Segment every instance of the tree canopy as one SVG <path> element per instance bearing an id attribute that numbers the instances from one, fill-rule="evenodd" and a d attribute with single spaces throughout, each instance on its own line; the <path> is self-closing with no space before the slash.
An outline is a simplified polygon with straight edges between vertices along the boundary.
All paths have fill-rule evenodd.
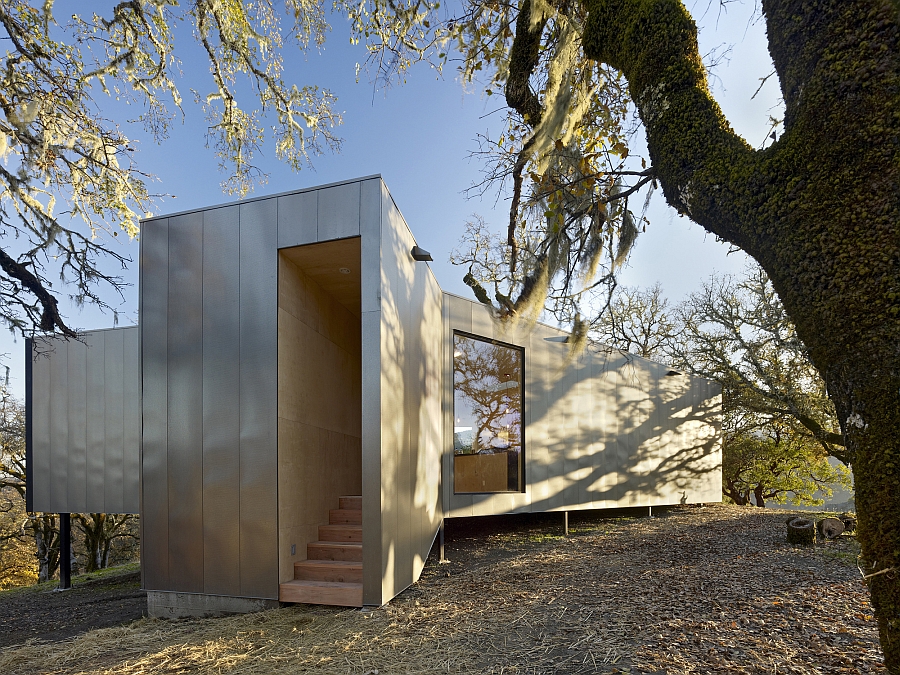
<path id="1" fill-rule="evenodd" d="M 208 139 L 227 175 L 222 188 L 238 195 L 246 194 L 258 172 L 253 158 L 266 136 L 262 118 L 271 123 L 275 154 L 296 170 L 324 149 L 340 146 L 334 129 L 340 122 L 333 94 L 312 84 L 298 86 L 284 81 L 282 49 L 288 39 L 303 49 L 322 43 L 327 26 L 323 4 L 306 0 L 246 2 L 135 0 L 112 3 L 103 11 L 57 15 L 54 2 L 0 2 L 0 34 L 6 47 L 0 66 L 0 230 L 5 238 L 0 253 L 0 319 L 12 330 L 25 333 L 37 329 L 74 335 L 58 308 L 59 292 L 69 293 L 76 304 L 91 303 L 107 308 L 108 292 L 121 289 L 121 279 L 107 271 L 110 262 L 124 265 L 129 261 L 109 243 L 112 236 L 137 237 L 139 219 L 149 211 L 152 198 L 145 175 L 135 161 L 133 140 L 126 135 L 121 121 L 106 118 L 104 101 L 127 102 L 140 112 L 137 120 L 152 139 L 162 141 L 181 110 L 184 100 L 177 83 L 176 27 L 183 21 L 193 26 L 193 35 L 209 62 L 207 90 L 193 94 L 207 116 Z M 256 103 L 240 101 L 237 91 L 249 83 Z M 283 8 L 290 24 L 284 29 Z"/>

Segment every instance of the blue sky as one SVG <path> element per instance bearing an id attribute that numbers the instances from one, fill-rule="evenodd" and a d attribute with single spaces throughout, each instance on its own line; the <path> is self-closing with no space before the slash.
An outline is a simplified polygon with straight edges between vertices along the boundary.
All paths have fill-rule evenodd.
<path id="1" fill-rule="evenodd" d="M 376 91 L 363 71 L 357 84 L 356 64 L 366 59 L 364 48 L 350 46 L 347 27 L 336 22 L 322 52 L 287 57 L 286 79 L 300 85 L 315 84 L 332 90 L 338 97 L 337 109 L 343 112 L 344 126 L 338 131 L 344 140 L 342 153 L 314 158 L 315 169 L 294 173 L 273 159 L 270 147 L 258 163 L 270 174 L 268 184 L 256 187 L 256 196 L 378 173 L 382 175 L 421 246 L 433 253 L 432 267 L 443 289 L 467 296 L 471 293 L 461 280 L 465 271 L 448 263 L 450 252 L 457 244 L 467 218 L 477 212 L 492 226 L 503 229 L 509 203 L 492 198 L 467 200 L 462 192 L 480 178 L 480 165 L 469 157 L 477 135 L 496 128 L 502 115 L 494 113 L 501 101 L 482 96 L 480 87 L 467 94 L 449 67 L 442 78 L 425 66 L 413 70 L 406 84 Z M 716 67 L 713 89 L 733 127 L 754 146 L 760 145 L 767 132 L 769 115 L 780 116 L 778 86 L 773 77 L 754 100 L 750 100 L 760 80 L 772 70 L 762 24 L 748 25 L 755 3 L 729 4 L 727 14 L 717 12 L 718 0 L 701 19 L 709 0 L 698 0 L 691 8 L 699 22 L 702 54 L 724 45 L 733 45 L 729 60 Z M 175 212 L 234 200 L 219 188 L 223 179 L 212 151 L 205 147 L 205 123 L 201 110 L 191 104 L 190 87 L 207 92 L 206 66 L 188 34 L 182 34 L 183 95 L 185 99 L 185 122 L 174 126 L 169 140 L 158 147 L 134 127 L 128 132 L 139 140 L 137 159 L 141 169 L 158 177 L 151 190 L 173 196 L 157 201 L 154 213 Z M 660 281 L 667 296 L 676 301 L 697 288 L 713 271 L 739 273 L 747 260 L 742 253 L 727 254 L 728 248 L 667 207 L 659 196 L 649 211 L 651 225 L 639 238 L 621 282 L 644 287 Z M 122 301 L 110 298 L 120 313 L 120 326 L 137 322 L 137 242 L 115 241 L 135 262 L 124 276 L 132 284 Z M 10 386 L 15 395 L 23 397 L 24 342 L 4 334 L 0 347 L 11 369 Z M 90 309 L 67 308 L 70 325 L 83 329 L 112 326 L 113 318 Z M 83 11 L 85 3 L 56 2 L 56 12 L 64 17 L 69 4 Z M 118 109 L 108 108 L 109 115 L 122 116 Z"/>

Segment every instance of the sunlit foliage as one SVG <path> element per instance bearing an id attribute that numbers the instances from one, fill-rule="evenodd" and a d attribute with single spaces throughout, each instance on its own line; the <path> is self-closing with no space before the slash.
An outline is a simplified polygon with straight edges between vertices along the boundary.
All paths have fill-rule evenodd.
<path id="1" fill-rule="evenodd" d="M 177 30 L 182 25 L 193 26 L 193 36 L 207 56 L 210 77 L 204 90 L 193 93 L 208 119 L 208 138 L 226 175 L 223 189 L 244 196 L 262 176 L 253 159 L 266 135 L 264 124 L 271 124 L 276 155 L 296 170 L 322 149 L 339 147 L 333 128 L 341 122 L 332 93 L 313 85 L 297 86 L 284 81 L 282 50 L 288 37 L 302 48 L 322 44 L 327 28 L 324 4 L 307 0 L 245 2 L 217 0 L 195 0 L 181 4 L 173 0 L 134 0 L 109 4 L 106 9 L 59 16 L 52 1 L 1 0 L 0 33 L 6 51 L 0 57 L 0 203 L 0 319 L 14 332 L 41 330 L 74 334 L 56 307 L 63 288 L 75 302 L 108 307 L 109 292 L 121 289 L 121 279 L 108 270 L 129 260 L 109 243 L 120 234 L 137 237 L 139 219 L 152 208 L 147 176 L 135 162 L 135 144 L 120 121 L 106 118 L 107 102 L 119 102 L 139 111 L 137 120 L 152 139 L 161 142 L 182 111 L 183 98 L 177 83 L 181 64 L 177 57 L 176 38 L 184 39 L 189 31 Z M 238 101 L 237 90 L 248 83 L 255 95 L 252 105 Z"/>

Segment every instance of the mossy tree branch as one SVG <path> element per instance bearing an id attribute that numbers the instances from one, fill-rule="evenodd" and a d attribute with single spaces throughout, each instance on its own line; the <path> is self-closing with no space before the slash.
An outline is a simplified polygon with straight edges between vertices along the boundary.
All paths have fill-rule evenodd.
<path id="1" fill-rule="evenodd" d="M 646 129 L 650 157 L 668 203 L 721 238 L 744 248 L 755 229 L 746 219 L 750 205 L 743 189 L 746 175 L 759 175 L 761 167 L 757 153 L 733 131 L 707 88 L 704 66 L 698 49 L 695 24 L 681 2 L 674 0 L 594 0 L 588 3 L 589 13 L 582 41 L 586 55 L 622 71 Z"/>

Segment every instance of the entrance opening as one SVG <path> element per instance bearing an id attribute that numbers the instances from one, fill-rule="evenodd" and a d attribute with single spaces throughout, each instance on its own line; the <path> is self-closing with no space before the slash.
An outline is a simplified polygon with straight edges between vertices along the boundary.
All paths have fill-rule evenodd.
<path id="1" fill-rule="evenodd" d="M 329 522 L 329 512 L 337 508 L 341 497 L 361 494 L 361 452 L 362 398 L 360 237 L 355 237 L 279 250 L 278 333 L 278 487 L 279 517 L 279 583 L 294 579 L 294 563 L 307 559 L 307 546 L 319 541 L 319 527 Z"/>

